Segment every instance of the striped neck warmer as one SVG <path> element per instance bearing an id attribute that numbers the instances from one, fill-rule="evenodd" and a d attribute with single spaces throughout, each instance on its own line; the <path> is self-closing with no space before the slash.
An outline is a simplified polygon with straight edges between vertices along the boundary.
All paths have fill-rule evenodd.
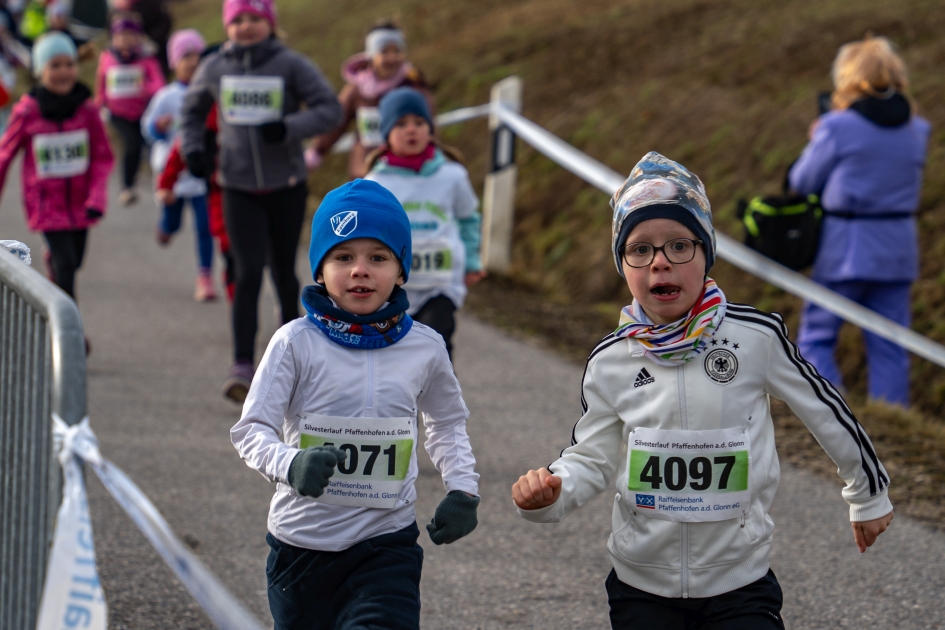
<path id="1" fill-rule="evenodd" d="M 711 278 L 707 278 L 700 298 L 684 318 L 669 324 L 656 324 L 652 323 L 636 300 L 622 309 L 618 328 L 614 333 L 616 337 L 635 338 L 645 349 L 645 355 L 657 365 L 673 367 L 687 363 L 697 356 L 705 347 L 724 317 L 726 306 L 726 297 Z"/>

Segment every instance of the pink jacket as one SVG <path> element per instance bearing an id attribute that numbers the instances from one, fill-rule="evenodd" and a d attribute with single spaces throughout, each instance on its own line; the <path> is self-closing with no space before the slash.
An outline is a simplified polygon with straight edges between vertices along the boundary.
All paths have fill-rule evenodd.
<path id="1" fill-rule="evenodd" d="M 37 99 L 28 94 L 21 97 L 12 110 L 6 131 L 0 139 L 0 191 L 4 184 L 9 166 L 21 148 L 25 150 L 21 168 L 22 200 L 29 229 L 36 231 L 84 230 L 96 222 L 87 217 L 86 209 L 93 208 L 105 213 L 107 209 L 107 183 L 114 161 L 113 155 L 97 108 L 88 99 L 79 107 L 74 116 L 59 123 L 42 117 Z M 81 138 L 81 133 L 69 135 L 44 135 L 83 131 L 87 132 L 88 168 L 84 173 L 67 177 L 45 176 L 37 166 L 37 155 L 41 155 L 44 145 L 49 150 L 68 148 L 70 143 L 75 145 L 77 137 Z M 68 163 L 59 162 L 51 168 L 70 168 Z"/>
<path id="2" fill-rule="evenodd" d="M 159 63 L 153 56 L 141 57 L 128 64 L 123 64 L 112 50 L 106 50 L 101 53 L 96 73 L 95 90 L 95 104 L 99 107 L 103 106 L 116 116 L 130 120 L 139 120 L 144 113 L 152 97 L 166 82 Z"/>

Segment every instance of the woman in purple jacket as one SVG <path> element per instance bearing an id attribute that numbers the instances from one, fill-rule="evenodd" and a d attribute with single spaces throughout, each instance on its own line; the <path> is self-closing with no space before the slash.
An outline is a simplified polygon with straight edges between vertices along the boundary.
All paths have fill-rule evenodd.
<path id="1" fill-rule="evenodd" d="M 914 113 L 915 107 L 907 93 L 908 79 L 904 63 L 886 38 L 868 36 L 863 40 L 841 46 L 833 65 L 832 111 L 820 117 L 811 127 L 811 140 L 790 173 L 790 186 L 800 194 L 819 193 L 825 212 L 821 241 L 812 276 L 817 282 L 907 327 L 911 316 L 910 286 L 918 274 L 918 248 L 915 215 L 919 203 L 930 123 Z M 870 397 L 905 406 L 909 403 L 909 356 L 901 347 L 865 331 Z M 833 355 L 842 319 L 808 302 L 803 309 L 798 341 L 802 354 L 838 388 L 843 380 Z"/>

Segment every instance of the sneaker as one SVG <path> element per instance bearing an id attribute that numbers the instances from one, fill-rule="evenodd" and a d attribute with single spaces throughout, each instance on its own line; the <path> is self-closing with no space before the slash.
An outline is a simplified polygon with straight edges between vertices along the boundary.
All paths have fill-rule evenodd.
<path id="1" fill-rule="evenodd" d="M 160 246 L 165 247 L 170 243 L 171 239 L 171 234 L 165 233 L 159 226 L 156 231 L 156 238 L 157 242 Z"/>
<path id="2" fill-rule="evenodd" d="M 138 200 L 138 196 L 136 190 L 133 188 L 125 188 L 119 193 L 118 197 L 118 201 L 123 205 L 127 207 L 135 204 Z"/>
<path id="3" fill-rule="evenodd" d="M 212 276 L 208 273 L 201 272 L 197 277 L 194 298 L 196 302 L 207 302 L 216 300 L 217 296 L 215 292 Z"/>
<path id="4" fill-rule="evenodd" d="M 237 403 L 242 404 L 247 396 L 254 374 L 252 363 L 246 362 L 237 362 L 232 366 L 223 388 L 223 396 Z"/>

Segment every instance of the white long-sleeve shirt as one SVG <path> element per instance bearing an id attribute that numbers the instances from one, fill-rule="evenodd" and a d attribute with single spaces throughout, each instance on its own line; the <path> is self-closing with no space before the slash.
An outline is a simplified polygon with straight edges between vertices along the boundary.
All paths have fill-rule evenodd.
<path id="1" fill-rule="evenodd" d="M 465 425 L 469 414 L 441 336 L 417 321 L 400 341 L 385 348 L 369 350 L 348 348 L 332 341 L 307 318 L 300 318 L 280 328 L 272 338 L 256 373 L 239 421 L 231 430 L 231 440 L 248 466 L 278 485 L 270 507 L 267 529 L 279 540 L 299 547 L 338 552 L 369 538 L 403 529 L 415 521 L 416 440 L 411 449 L 411 459 L 397 506 L 391 509 L 334 505 L 299 495 L 288 483 L 289 464 L 300 451 L 300 419 L 313 416 L 343 418 L 345 426 L 357 427 L 360 419 L 394 419 L 415 418 L 421 411 L 426 432 L 425 447 L 442 478 L 447 492 L 455 490 L 478 495 L 478 476 Z M 342 477 L 337 470 L 332 480 Z"/>

